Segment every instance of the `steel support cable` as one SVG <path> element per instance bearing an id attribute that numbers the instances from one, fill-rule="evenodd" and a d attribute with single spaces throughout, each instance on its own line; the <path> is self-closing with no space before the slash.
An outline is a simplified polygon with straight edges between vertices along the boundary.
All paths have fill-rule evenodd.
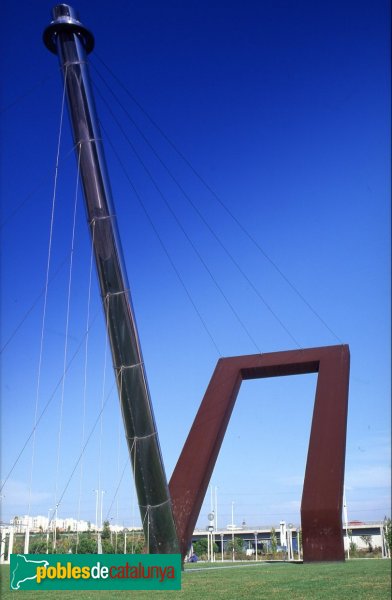
<path id="1" fill-rule="evenodd" d="M 104 402 L 106 382 L 107 366 L 107 360 L 109 341 L 108 321 L 109 322 L 108 316 L 110 297 L 106 297 L 104 301 L 105 303 L 105 340 L 104 363 L 103 376 L 102 381 L 101 404 L 101 408 L 102 409 Z M 98 460 L 98 497 L 100 497 L 101 505 L 101 515 L 102 513 L 102 496 L 101 491 L 102 461 L 102 445 L 103 431 L 102 410 L 101 410 L 100 423 L 99 443 Z M 101 526 L 102 528 L 102 521 Z"/>
<path id="2" fill-rule="evenodd" d="M 56 384 L 44 407 L 39 415 L 35 424 L 15 460 L 2 483 L 0 488 L 0 492 L 2 491 L 8 480 L 14 470 L 25 450 L 28 444 L 32 438 L 42 419 L 61 385 L 62 381 L 63 375 L 62 375 Z M 83 336 L 70 360 L 69 361 L 66 370 L 68 372 L 72 364 L 83 346 L 85 336 Z M 91 320 L 90 331 L 95 321 L 99 314 L 99 311 L 97 311 Z"/>
<path id="3" fill-rule="evenodd" d="M 0 350 L 0 355 L 1 355 L 16 335 L 26 320 L 40 301 L 46 290 L 46 286 L 42 288 L 42 289 L 22 318 Z M 48 281 L 48 286 L 52 283 L 68 261 L 70 256 L 65 257 L 56 270 L 51 276 Z"/>
<path id="4" fill-rule="evenodd" d="M 43 186 L 52 180 L 52 174 L 42 179 L 33 190 L 31 190 L 23 200 L 13 209 L 9 215 L 5 217 L 3 221 L 0 224 L 0 230 L 2 230 L 17 214 L 34 196 Z M 58 166 L 61 167 L 63 163 L 65 163 L 73 153 L 74 149 L 73 148 L 59 161 Z"/>
<path id="5" fill-rule="evenodd" d="M 196 246 L 189 236 L 177 215 L 160 188 L 147 166 L 122 127 L 121 124 L 100 92 L 97 90 L 99 94 L 130 147 L 144 169 L 162 200 L 193 250 L 214 284 L 227 304 L 240 325 L 248 337 L 259 353 L 261 353 L 260 348 L 236 310 L 219 284 Z"/>
<path id="6" fill-rule="evenodd" d="M 121 433 L 123 430 L 121 419 L 121 414 L 119 410 L 118 416 L 118 420 L 117 451 L 117 475 L 119 478 L 120 472 L 120 462 L 121 442 L 122 438 Z M 116 524 L 118 524 L 119 518 L 119 508 L 118 497 L 116 497 Z M 117 536 L 116 538 L 116 552 L 117 550 Z M 129 461 L 129 457 L 127 457 L 127 465 Z M 122 478 L 121 476 L 121 480 L 122 482 Z"/>
<path id="7" fill-rule="evenodd" d="M 296 345 L 301 348 L 299 343 L 262 295 L 247 275 L 234 257 L 207 221 L 201 212 L 161 158 L 147 138 L 128 112 L 109 87 L 110 91 L 144 140 L 186 199 L 217 242 L 257 296 Z M 171 207 L 158 189 L 166 205 L 204 266 L 210 275 L 238 320 L 257 349 L 261 353 L 260 349 L 255 341 L 223 292 L 219 287 L 208 267 L 188 236 Z M 116 118 L 110 108 L 109 109 L 117 124 L 143 166 L 149 174 L 150 178 L 152 177 L 132 143 L 129 139 Z"/>
<path id="8" fill-rule="evenodd" d="M 106 69 L 123 90 L 157 130 L 176 153 L 185 163 L 199 180 L 211 194 L 235 223 L 243 233 L 270 264 L 286 283 L 322 324 L 335 338 L 340 343 L 344 343 L 341 339 L 331 327 L 326 322 L 308 300 L 304 296 L 295 285 L 285 274 L 273 259 L 268 254 L 254 237 L 250 233 L 219 196 L 196 169 L 185 155 L 179 149 L 171 139 L 144 108 L 104 61 L 95 52 L 95 56 L 98 60 Z"/>
<path id="9" fill-rule="evenodd" d="M 132 504 L 132 526 L 133 530 L 132 541 L 132 553 L 134 553 L 135 533 L 135 506 L 136 494 L 135 485 L 133 489 Z M 133 464 L 133 472 L 135 472 L 136 460 L 136 445 L 137 441 L 136 437 L 134 441 L 135 447 L 134 451 Z"/>
<path id="10" fill-rule="evenodd" d="M 142 527 L 144 530 L 144 524 L 147 517 L 147 541 L 146 539 L 147 554 L 149 554 L 149 539 L 150 519 L 150 507 L 148 506 L 147 505 L 146 509 L 142 523 Z"/>
<path id="11" fill-rule="evenodd" d="M 34 92 L 41 87 L 43 87 L 43 84 L 50 80 L 54 79 L 55 75 L 48 75 L 43 78 L 32 87 L 24 92 L 19 96 L 13 100 L 7 105 L 3 107 L 0 107 L 0 114 L 4 113 L 12 108 L 17 105 Z"/>
<path id="12" fill-rule="evenodd" d="M 123 171 L 125 176 L 143 211 L 171 266 L 195 311 L 203 327 L 214 346 L 219 356 L 222 356 L 221 352 L 213 336 L 200 312 L 195 303 L 190 292 L 187 287 L 168 250 L 163 240 L 149 214 L 145 205 L 132 180 L 128 173 L 124 164 L 107 134 L 101 122 L 100 126 L 106 137 L 108 142 L 111 147 L 113 152 Z"/>
<path id="13" fill-rule="evenodd" d="M 110 514 L 115 501 L 116 501 L 117 497 L 126 469 L 129 465 L 129 458 L 127 457 L 122 470 L 121 474 L 122 475 L 118 477 L 118 483 L 110 505 L 106 515 L 106 520 L 109 520 Z M 133 448 L 132 446 L 131 451 L 131 453 Z M 134 443 L 134 445 L 136 441 L 135 439 Z M 117 517 L 118 519 L 118 514 Z"/>
<path id="14" fill-rule="evenodd" d="M 35 457 L 35 437 L 40 391 L 44 340 L 44 336 L 46 320 L 47 303 L 52 246 L 55 210 L 56 203 L 60 153 L 64 115 L 65 99 L 67 72 L 66 70 L 64 78 L 64 83 L 61 104 L 59 130 L 57 140 L 57 147 L 53 188 L 51 212 L 48 247 L 48 254 L 46 270 L 44 301 L 41 328 L 39 358 L 37 372 L 37 380 L 35 400 L 33 435 L 30 474 L 28 504 L 28 515 L 30 515 L 32 488 L 33 477 Z"/>
<path id="15" fill-rule="evenodd" d="M 55 487 L 55 505 L 57 510 L 58 481 L 60 468 L 61 446 L 62 440 L 63 418 L 63 414 L 65 393 L 66 373 L 68 350 L 69 328 L 70 316 L 71 297 L 73 274 L 73 263 L 75 244 L 75 238 L 77 211 L 79 190 L 80 172 L 80 153 L 77 168 L 76 180 L 74 198 L 74 205 L 72 229 L 70 259 L 68 280 L 67 301 L 66 313 L 65 336 L 63 359 L 63 374 L 61 391 L 60 412 L 58 438 L 57 457 Z"/>
<path id="16" fill-rule="evenodd" d="M 116 502 L 116 522 L 118 525 L 119 509 L 117 494 L 122 481 L 125 470 L 125 465 L 122 473 L 120 478 L 120 461 L 121 439 L 121 429 L 122 431 L 121 422 L 121 415 L 119 411 L 118 418 L 117 445 L 117 477 L 119 481 L 114 497 L 107 514 L 107 520 L 112 507 L 115 500 Z M 120 376 L 120 388 L 119 397 L 122 398 L 123 388 L 123 368 L 121 368 L 119 372 Z M 131 448 L 130 454 L 132 454 L 134 443 Z M 129 461 L 129 457 L 127 457 L 126 464 L 127 465 Z"/>
<path id="17" fill-rule="evenodd" d="M 112 385 L 106 396 L 105 400 L 102 405 L 94 423 L 87 438 L 83 447 L 77 459 L 66 483 L 60 495 L 57 503 L 57 507 L 60 505 L 66 493 L 81 460 L 90 441 L 101 418 L 104 410 L 112 394 L 115 387 L 114 381 Z M 53 520 L 53 515 L 49 523 Z"/>
<path id="18" fill-rule="evenodd" d="M 40 181 L 34 189 L 28 193 L 26 197 L 15 207 L 9 215 L 4 218 L 0 225 L 0 230 L 4 228 L 5 226 L 23 207 L 43 186 L 45 184 L 51 179 L 51 175 L 50 177 L 46 177 Z"/>
<path id="19" fill-rule="evenodd" d="M 81 444 L 81 448 L 83 449 L 85 437 L 86 416 L 87 394 L 87 384 L 88 362 L 89 338 L 90 308 L 91 310 L 91 296 L 92 280 L 94 245 L 95 222 L 92 229 L 90 257 L 89 274 L 88 286 L 87 305 L 86 327 L 84 360 L 83 391 L 82 427 Z M 80 463 L 79 493 L 78 504 L 78 515 L 77 520 L 80 520 L 81 499 L 84 470 L 83 457 Z"/>

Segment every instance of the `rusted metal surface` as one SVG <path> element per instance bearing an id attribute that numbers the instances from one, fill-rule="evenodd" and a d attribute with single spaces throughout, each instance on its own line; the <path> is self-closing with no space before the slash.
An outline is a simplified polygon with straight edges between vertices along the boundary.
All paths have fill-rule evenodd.
<path id="1" fill-rule="evenodd" d="M 346 345 L 225 358 L 219 360 L 172 476 L 169 486 L 182 555 L 186 553 L 240 387 L 243 380 L 318 372 L 318 378 L 301 507 L 302 535 L 304 561 L 344 561 L 342 529 L 342 517 L 349 369 L 349 349 Z"/>
<path id="2" fill-rule="evenodd" d="M 329 353 L 320 361 L 315 401 L 301 506 L 302 537 L 305 561 L 344 561 L 344 550 L 342 530 L 343 491 L 344 479 L 347 413 L 348 405 L 349 371 L 350 356 L 348 346 L 343 346 Z"/>

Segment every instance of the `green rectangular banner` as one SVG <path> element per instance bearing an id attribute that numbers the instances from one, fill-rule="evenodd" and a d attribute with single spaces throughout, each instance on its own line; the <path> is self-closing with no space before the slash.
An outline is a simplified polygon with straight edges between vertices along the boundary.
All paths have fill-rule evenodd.
<path id="1" fill-rule="evenodd" d="M 113 555 L 81 554 L 77 555 L 67 554 L 12 554 L 10 558 L 10 590 L 167 590 L 181 590 L 181 554 L 121 554 Z"/>

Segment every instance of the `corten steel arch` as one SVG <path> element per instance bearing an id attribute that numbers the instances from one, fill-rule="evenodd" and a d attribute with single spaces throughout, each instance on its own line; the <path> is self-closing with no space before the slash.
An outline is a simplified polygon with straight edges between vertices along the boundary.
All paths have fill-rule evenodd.
<path id="1" fill-rule="evenodd" d="M 344 551 L 342 529 L 342 514 L 350 356 L 348 345 L 342 345 L 309 349 L 225 358 L 219 360 L 172 476 L 169 486 L 178 536 L 182 555 L 186 554 L 201 507 L 239 390 L 243 380 L 318 372 L 318 376 L 301 507 L 302 540 L 304 561 L 344 561 Z"/>

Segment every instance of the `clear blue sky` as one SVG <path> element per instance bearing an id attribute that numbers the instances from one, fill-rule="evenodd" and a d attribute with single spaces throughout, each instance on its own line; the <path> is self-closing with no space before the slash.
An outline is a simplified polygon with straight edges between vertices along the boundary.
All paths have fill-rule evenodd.
<path id="1" fill-rule="evenodd" d="M 375 520 L 390 512 L 390 14 L 387 0 L 363 1 L 181 1 L 106 2 L 81 0 L 75 5 L 84 24 L 94 32 L 97 48 L 91 56 L 93 80 L 153 173 L 163 194 L 254 340 L 254 345 L 219 292 L 118 129 L 101 97 L 97 96 L 120 231 L 167 475 L 171 474 L 219 356 L 188 299 L 124 175 L 106 137 L 115 145 L 188 289 L 223 356 L 275 351 L 303 347 L 348 343 L 352 353 L 346 467 L 346 490 L 350 519 Z M 53 6 L 48 1 L 22 2 L 3 6 L 1 46 L 2 95 L 1 170 L 2 223 L 2 346 L 8 340 L 44 287 L 62 87 L 57 58 L 46 50 L 40 38 Z M 246 382 L 241 390 L 211 482 L 218 488 L 218 526 L 229 524 L 233 501 L 236 523 L 277 524 L 282 519 L 299 523 L 299 511 L 316 376 Z M 84 345 L 72 364 L 65 381 L 59 470 L 57 463 L 61 385 L 37 429 L 30 513 L 45 515 L 54 504 L 55 489 L 62 493 L 80 451 L 83 415 Z M 30 432 L 34 421 L 43 302 L 42 297 L 2 353 L 2 479 L 6 476 Z M 100 438 L 98 425 L 85 452 L 80 517 L 95 521 L 94 488 L 105 489 L 104 517 L 112 502 L 127 457 L 115 390 L 103 411 L 102 467 L 99 475 Z M 38 414 L 48 402 L 63 371 L 68 272 L 66 264 L 49 287 Z M 63 128 L 51 267 L 52 275 L 70 250 L 76 174 L 68 116 Z M 79 196 L 70 311 L 68 358 L 78 349 L 86 326 L 89 261 L 89 242 L 83 206 Z M 112 388 L 111 359 L 103 385 L 105 338 L 97 284 L 94 280 L 90 317 L 98 315 L 91 330 L 88 359 L 86 436 L 95 422 L 103 396 Z M 327 330 L 260 253 L 97 60 L 105 61 L 269 256 L 329 326 Z M 249 286 L 140 137 L 96 72 L 103 74 L 118 97 L 213 229 L 288 331 L 289 335 Z M 3 519 L 27 513 L 33 442 L 28 444 L 3 491 Z M 109 517 L 131 524 L 133 487 L 127 467 Z M 59 508 L 59 516 L 77 516 L 80 474 L 78 469 Z M 210 505 L 207 497 L 198 523 L 204 527 Z"/>

